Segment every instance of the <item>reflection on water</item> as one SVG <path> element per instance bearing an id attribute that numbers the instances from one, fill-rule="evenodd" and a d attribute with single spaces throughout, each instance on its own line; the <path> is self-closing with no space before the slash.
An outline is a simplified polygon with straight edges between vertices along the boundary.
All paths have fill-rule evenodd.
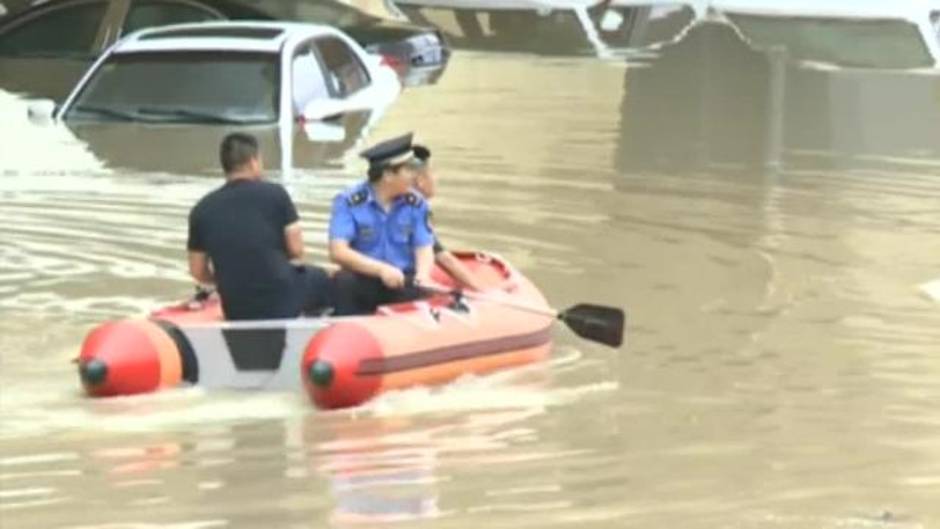
<path id="1" fill-rule="evenodd" d="M 335 120 L 293 125 L 285 143 L 277 125 L 242 126 L 214 125 L 125 123 L 71 123 L 59 126 L 87 144 L 90 150 L 109 167 L 129 171 L 213 175 L 218 172 L 218 145 L 227 134 L 234 132 L 246 132 L 258 137 L 265 165 L 273 172 L 284 171 L 289 167 L 308 169 L 341 165 L 346 157 L 355 154 L 368 130 L 382 117 L 385 107 L 376 107 L 368 110 L 347 112 Z"/>
<path id="2" fill-rule="evenodd" d="M 940 524 L 940 416 L 936 413 L 940 306 L 928 294 L 937 278 L 938 123 L 940 79 L 899 73 L 805 69 L 782 53 L 755 51 L 725 25 L 710 24 L 693 27 L 682 40 L 629 62 L 458 51 L 438 86 L 405 93 L 366 139 L 413 130 L 432 148 L 441 188 L 435 207 L 440 235 L 449 246 L 485 248 L 503 255 L 535 281 L 558 308 L 583 301 L 627 307 L 630 346 L 617 351 L 603 350 L 560 329 L 550 365 L 387 395 L 359 410 L 325 413 L 312 410 L 300 395 L 211 392 L 195 388 L 151 396 L 94 402 L 80 398 L 72 358 L 90 324 L 180 298 L 191 290 L 182 265 L 186 210 L 219 179 L 185 174 L 107 170 L 79 140 L 40 137 L 25 125 L 0 129 L 0 145 L 15 145 L 0 181 L 0 421 L 0 517 L 4 527 L 313 527 L 358 525 L 563 527 L 924 528 Z M 299 204 L 312 260 L 323 261 L 329 197 L 361 176 L 362 167 L 349 158 L 329 169 L 302 168 L 284 182 Z"/>
<path id="3" fill-rule="evenodd" d="M 109 435 L 88 437 L 78 420 L 69 426 L 61 419 L 75 412 L 76 402 L 61 402 L 58 440 L 38 438 L 27 446 L 17 442 L 25 433 L 12 436 L 0 461 L 0 509 L 9 519 L 29 521 L 37 526 L 89 527 L 135 519 L 144 507 L 157 519 L 183 527 L 209 527 L 261 523 L 327 523 L 343 526 L 460 516 L 465 507 L 442 499 L 439 489 L 470 467 L 556 460 L 575 452 L 543 447 L 531 450 L 539 435 L 525 423 L 578 400 L 579 396 L 611 389 L 587 386 L 553 394 L 546 387 L 548 368 L 571 369 L 579 355 L 563 353 L 548 366 L 536 366 L 492 377 L 467 379 L 429 395 L 425 389 L 390 394 L 358 410 L 312 414 L 298 395 L 252 395 L 220 394 L 211 399 L 201 392 L 186 391 L 143 398 L 128 398 L 82 405 L 86 422 L 95 422 Z M 528 491 L 542 495 L 560 491 L 543 485 Z M 501 486 L 497 486 L 486 501 L 498 506 Z M 98 512 L 81 507 L 99 503 L 108 509 Z M 63 524 L 63 512 L 74 513 Z M 514 490 L 511 494 L 524 495 L 526 490 Z"/>
<path id="4" fill-rule="evenodd" d="M 921 158 L 940 151 L 940 140 L 931 132 L 940 118 L 937 106 L 939 86 L 935 77 L 856 71 L 844 74 L 796 68 L 785 53 L 760 53 L 743 44 L 731 26 L 712 24 L 695 27 L 681 43 L 663 51 L 655 67 L 626 76 L 622 111 L 624 134 L 620 143 L 620 167 L 631 170 L 675 170 L 714 166 L 749 169 L 806 161 L 805 165 L 814 169 L 881 161 L 929 163 Z"/>

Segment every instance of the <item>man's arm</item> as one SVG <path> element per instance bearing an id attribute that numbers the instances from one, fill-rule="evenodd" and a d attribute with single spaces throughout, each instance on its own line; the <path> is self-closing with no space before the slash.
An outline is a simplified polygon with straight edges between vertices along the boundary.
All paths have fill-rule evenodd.
<path id="1" fill-rule="evenodd" d="M 430 221 L 430 211 L 427 201 L 421 201 L 415 212 L 415 226 L 413 234 L 412 244 L 414 249 L 415 265 L 415 279 L 420 283 L 430 283 L 431 274 L 434 264 L 434 249 L 435 238 Z"/>
<path id="2" fill-rule="evenodd" d="M 342 267 L 368 276 L 380 277 L 384 267 L 393 267 L 388 264 L 363 254 L 350 247 L 349 242 L 345 240 L 338 239 L 330 240 L 329 247 L 329 251 L 330 259 Z"/>
<path id="3" fill-rule="evenodd" d="M 476 291 L 484 291 L 487 287 L 483 282 L 471 272 L 469 268 L 460 261 L 455 255 L 445 250 L 434 255 L 436 262 L 456 280 L 461 285 Z"/>
<path id="4" fill-rule="evenodd" d="M 285 244 L 285 249 L 289 260 L 299 264 L 303 257 L 304 251 L 303 235 L 298 212 L 294 203 L 286 189 L 283 186 L 277 185 L 272 189 L 276 190 L 275 196 L 279 202 L 280 224 L 283 228 Z"/>
<path id="5" fill-rule="evenodd" d="M 289 259 L 297 261 L 303 260 L 304 251 L 303 232 L 299 221 L 296 221 L 284 227 L 285 242 L 285 246 L 287 253 Z"/>
<path id="6" fill-rule="evenodd" d="M 330 260 L 344 268 L 369 276 L 380 278 L 390 288 L 401 288 L 404 284 L 403 272 L 392 265 L 370 257 L 352 248 L 350 242 L 356 237 L 356 226 L 345 195 L 339 195 L 334 200 L 331 215 L 329 231 L 329 254 Z"/>
<path id="7" fill-rule="evenodd" d="M 197 282 L 203 285 L 210 286 L 215 284 L 215 279 L 206 250 L 206 246 L 203 240 L 202 233 L 200 229 L 198 206 L 191 210 L 188 220 L 187 248 L 188 254 L 188 266 L 190 274 Z"/>
<path id="8" fill-rule="evenodd" d="M 435 260 L 432 245 L 428 245 L 415 248 L 414 252 L 415 258 L 415 278 L 417 282 L 426 284 L 430 283 L 431 274 Z"/>
<path id="9" fill-rule="evenodd" d="M 344 268 L 369 276 L 380 278 L 387 287 L 393 289 L 402 288 L 405 284 L 405 277 L 401 270 L 392 265 L 370 257 L 359 252 L 350 247 L 348 241 L 338 239 L 330 240 L 329 251 L 331 260 Z"/>
<path id="10" fill-rule="evenodd" d="M 205 252 L 197 251 L 188 251 L 188 261 L 190 274 L 197 282 L 203 285 L 215 285 L 215 280 L 214 275 L 210 266 L 210 262 Z"/>

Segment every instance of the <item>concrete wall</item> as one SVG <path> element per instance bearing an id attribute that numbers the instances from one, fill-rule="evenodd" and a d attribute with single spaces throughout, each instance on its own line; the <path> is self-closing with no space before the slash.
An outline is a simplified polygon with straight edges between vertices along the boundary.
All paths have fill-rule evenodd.
<path id="1" fill-rule="evenodd" d="M 382 16 L 388 16 L 388 12 L 385 8 L 382 0 L 343 0 L 347 3 L 365 11 L 374 14 Z"/>

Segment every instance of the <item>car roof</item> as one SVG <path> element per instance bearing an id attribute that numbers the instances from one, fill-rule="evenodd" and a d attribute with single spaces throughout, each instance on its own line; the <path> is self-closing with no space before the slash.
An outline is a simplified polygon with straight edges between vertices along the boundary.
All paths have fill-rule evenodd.
<path id="1" fill-rule="evenodd" d="M 422 7 L 432 7 L 462 9 L 494 10 L 515 9 L 539 10 L 544 9 L 568 9 L 590 7 L 602 0 L 395 0 L 393 3 L 405 6 Z"/>
<path id="2" fill-rule="evenodd" d="M 132 33 L 115 44 L 114 53 L 129 53 L 147 51 L 192 51 L 209 50 L 278 53 L 287 39 L 338 35 L 340 31 L 328 26 L 304 23 L 284 22 L 240 22 L 224 21 L 177 24 L 145 29 Z"/>
<path id="3" fill-rule="evenodd" d="M 940 0 L 854 0 L 850 2 L 843 0 L 754 0 L 712 0 L 711 6 L 719 11 L 746 14 L 764 14 L 772 16 L 809 16 L 851 18 L 900 18 L 910 20 L 920 20 L 930 11 L 940 9 Z"/>

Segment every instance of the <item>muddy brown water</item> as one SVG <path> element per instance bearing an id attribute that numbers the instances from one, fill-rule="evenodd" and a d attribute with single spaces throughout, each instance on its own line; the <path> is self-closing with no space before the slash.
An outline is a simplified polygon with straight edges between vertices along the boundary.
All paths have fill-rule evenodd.
<path id="1" fill-rule="evenodd" d="M 926 528 L 940 525 L 940 306 L 917 287 L 940 276 L 940 79 L 898 73 L 809 70 L 749 49 L 724 29 L 696 31 L 656 57 L 623 61 L 458 51 L 438 85 L 408 90 L 359 145 L 412 129 L 431 147 L 441 189 L 435 207 L 440 235 L 452 247 L 483 248 L 506 256 L 560 307 L 583 301 L 620 306 L 629 311 L 628 343 L 617 351 L 594 345 L 559 327 L 550 364 L 385 396 L 357 411 L 318 412 L 298 395 L 209 392 L 194 388 L 126 399 L 91 401 L 81 396 L 71 359 L 92 324 L 178 299 L 191 291 L 183 265 L 186 212 L 218 179 L 184 173 L 146 173 L 104 166 L 92 148 L 61 133 L 31 128 L 20 119 L 23 104 L 2 93 L 0 217 L 0 526 L 5 528 L 444 527 Z M 362 175 L 353 147 L 334 168 L 299 170 L 284 182 L 300 206 L 312 261 L 323 261 L 329 197 Z"/>

